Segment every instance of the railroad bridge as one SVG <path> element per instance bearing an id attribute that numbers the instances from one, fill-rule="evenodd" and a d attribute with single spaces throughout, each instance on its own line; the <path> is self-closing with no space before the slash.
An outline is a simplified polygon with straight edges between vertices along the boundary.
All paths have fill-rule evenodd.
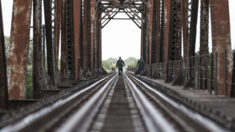
<path id="1" fill-rule="evenodd" d="M 123 131 L 188 131 L 235 131 L 235 102 L 234 98 L 235 94 L 235 55 L 231 47 L 229 0 L 14 0 L 13 4 L 10 43 L 7 58 L 4 34 L 2 4 L 0 10 L 0 131 L 24 131 L 59 131 L 63 132 L 74 131 Z M 136 68 L 129 69 L 120 78 L 115 72 L 107 73 L 102 67 L 102 29 L 113 20 L 131 20 L 141 31 L 141 56 L 146 63 L 143 76 L 134 74 Z M 26 81 L 29 51 L 30 46 L 34 47 L 31 55 L 33 68 L 33 81 L 32 99 L 26 99 Z M 199 30 L 199 52 L 195 51 L 196 44 L 197 30 Z M 129 18 L 119 18 L 115 16 L 119 13 L 125 13 Z M 211 31 L 212 45 L 208 45 Z M 211 47 L 213 52 L 208 52 Z"/>

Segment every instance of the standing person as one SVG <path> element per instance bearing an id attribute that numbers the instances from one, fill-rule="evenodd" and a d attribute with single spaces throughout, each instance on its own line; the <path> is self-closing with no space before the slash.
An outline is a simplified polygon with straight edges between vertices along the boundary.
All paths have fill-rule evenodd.
<path id="1" fill-rule="evenodd" d="M 122 76 L 123 70 L 123 68 L 125 65 L 124 61 L 120 58 L 122 57 L 119 57 L 119 59 L 116 64 L 116 68 L 117 67 L 119 72 L 119 76 Z"/>
<path id="2" fill-rule="evenodd" d="M 145 63 L 142 57 L 138 60 L 137 64 L 138 70 L 137 69 L 137 74 L 139 74 L 143 75 L 144 73 L 144 69 Z"/>

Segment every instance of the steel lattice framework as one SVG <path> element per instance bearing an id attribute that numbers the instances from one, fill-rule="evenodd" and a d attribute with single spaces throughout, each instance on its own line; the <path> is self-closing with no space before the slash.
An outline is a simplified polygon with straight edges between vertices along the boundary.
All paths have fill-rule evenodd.
<path id="1" fill-rule="evenodd" d="M 157 77 L 163 76 L 164 81 L 172 81 L 176 84 L 188 87 L 196 86 L 201 89 L 216 88 L 216 93 L 221 95 L 234 96 L 235 82 L 235 66 L 233 65 L 235 57 L 232 58 L 230 35 L 229 5 L 228 0 L 201 0 L 201 5 L 199 9 L 199 0 L 14 0 L 13 5 L 11 35 L 9 55 L 6 62 L 5 55 L 4 34 L 3 32 L 2 13 L 0 8 L 0 93 L 0 108 L 7 108 L 7 99 L 24 99 L 25 95 L 26 84 L 27 58 L 29 52 L 30 34 L 30 29 L 33 28 L 33 92 L 34 98 L 40 98 L 41 90 L 46 87 L 62 84 L 66 85 L 79 83 L 82 80 L 103 72 L 102 65 L 102 34 L 101 30 L 112 20 L 132 20 L 141 30 L 141 56 L 149 66 L 149 75 Z M 209 56 L 208 42 L 209 28 L 209 19 L 211 19 L 212 31 L 212 56 Z M 196 39 L 196 30 L 200 30 L 200 45 L 199 58 L 195 51 Z M 155 71 L 156 67 L 150 66 L 155 63 L 162 63 L 157 68 L 162 67 L 161 72 Z M 217 82 L 222 79 L 225 83 L 215 83 L 209 80 L 209 77 Z M 117 16 L 119 12 L 127 15 L 122 18 Z M 200 11 L 200 23 L 197 23 L 198 15 Z M 43 25 L 42 19 L 43 15 L 46 23 Z M 199 64 L 199 70 L 194 66 Z M 201 29 L 196 29 L 199 24 Z M 33 18 L 33 24 L 29 23 Z M 33 17 L 30 16 L 33 10 Z M 8 68 L 8 76 L 6 75 L 7 71 Z M 207 67 L 211 65 L 210 69 Z"/>

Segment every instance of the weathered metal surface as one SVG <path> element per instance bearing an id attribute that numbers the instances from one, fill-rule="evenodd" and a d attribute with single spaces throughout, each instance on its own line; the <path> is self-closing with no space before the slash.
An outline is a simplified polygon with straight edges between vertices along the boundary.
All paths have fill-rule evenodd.
<path id="1" fill-rule="evenodd" d="M 142 18 L 145 19 L 145 21 L 142 22 L 141 37 L 141 57 L 143 57 L 144 61 L 147 62 L 146 55 L 145 57 L 146 52 L 146 17 L 145 16 L 147 15 L 143 14 L 142 13 Z M 145 9 L 144 10 L 145 12 Z"/>
<path id="2" fill-rule="evenodd" d="M 182 19 L 183 35 L 183 50 L 184 60 L 185 60 L 187 56 L 188 44 L 189 41 L 188 36 L 188 32 L 189 34 L 188 29 L 188 6 L 187 1 L 189 0 L 182 0 Z"/>
<path id="3" fill-rule="evenodd" d="M 167 74 L 168 74 L 167 68 L 168 64 L 168 58 L 169 54 L 168 56 L 169 41 L 170 37 L 169 38 L 170 22 L 170 13 L 171 1 L 169 0 L 165 0 L 164 3 L 164 43 L 163 41 L 164 45 L 164 58 L 165 62 L 164 71 L 164 79 L 166 82 L 168 78 Z"/>
<path id="4" fill-rule="evenodd" d="M 209 0 L 201 0 L 201 15 L 200 24 L 201 22 L 200 31 L 200 56 L 199 73 L 199 88 L 202 89 L 207 89 L 208 79 L 208 71 L 209 53 L 209 48 L 208 44 L 209 30 Z"/>
<path id="5" fill-rule="evenodd" d="M 164 23 L 165 19 L 164 21 L 165 16 L 164 9 L 165 9 L 164 6 L 164 0 L 160 0 L 160 9 L 161 11 L 160 16 L 161 14 L 160 19 L 160 35 L 159 50 L 159 57 L 158 62 L 163 62 L 164 60 L 164 55 L 165 57 L 164 50 L 164 33 L 165 35 L 164 30 Z"/>
<path id="6" fill-rule="evenodd" d="M 87 72 L 89 67 L 88 66 L 89 60 L 88 56 L 89 58 L 88 47 L 89 49 L 88 36 L 88 26 L 91 26 L 88 23 L 88 19 L 90 18 L 87 18 L 91 15 L 88 13 L 89 11 L 88 12 L 89 8 L 89 4 L 90 2 L 86 0 L 84 1 L 84 5 L 83 9 L 84 7 L 83 11 L 84 9 L 83 16 L 83 71 L 86 72 Z"/>
<path id="7" fill-rule="evenodd" d="M 154 2 L 153 0 L 149 0 L 149 5 L 150 5 L 148 9 L 148 38 L 149 36 L 148 41 L 148 46 L 149 44 L 148 50 L 148 54 L 149 58 L 148 58 L 149 60 L 148 61 L 150 65 L 152 62 L 152 49 L 153 41 L 153 37 L 156 37 L 154 36 L 153 35 L 153 25 L 154 21 L 153 18 L 153 14 Z"/>
<path id="8" fill-rule="evenodd" d="M 45 21 L 46 33 L 46 37 L 47 53 L 47 62 L 48 74 L 50 78 L 50 79 L 49 83 L 53 85 L 54 83 L 55 85 L 55 71 L 56 73 L 55 68 L 55 49 L 54 51 L 55 46 L 52 39 L 52 18 L 51 1 L 49 0 L 44 0 L 44 11 Z"/>
<path id="9" fill-rule="evenodd" d="M 98 49 L 99 41 L 99 24 L 100 14 L 99 5 L 95 7 L 95 19 L 94 26 L 95 24 L 94 29 L 94 67 L 96 73 L 98 71 L 99 59 L 99 47 Z"/>
<path id="10" fill-rule="evenodd" d="M 25 95 L 26 87 L 25 88 L 26 80 L 26 73 L 27 59 L 29 43 L 29 33 L 31 13 L 32 0 L 15 0 L 13 3 L 13 9 L 12 24 L 11 33 L 10 48 L 8 62 L 8 72 L 9 78 L 8 82 L 9 90 L 9 98 L 12 99 L 24 99 Z"/>
<path id="11" fill-rule="evenodd" d="M 67 78 L 67 52 L 66 37 L 66 1 L 68 0 L 63 0 L 62 3 L 63 1 L 62 6 L 62 12 L 61 27 L 61 81 L 62 83 L 66 82 Z"/>
<path id="12" fill-rule="evenodd" d="M 67 55 L 66 53 L 67 61 L 67 66 L 68 72 L 67 70 L 68 78 L 68 79 L 72 84 L 75 80 L 75 57 L 74 40 L 74 19 L 73 4 L 73 0 L 67 0 L 66 3 L 66 41 Z"/>
<path id="13" fill-rule="evenodd" d="M 160 35 L 161 31 L 160 26 L 161 22 L 160 24 L 161 19 L 160 14 L 161 12 L 160 7 L 161 5 L 160 0 L 156 0 L 155 3 L 155 8 L 156 22 L 155 22 L 156 24 L 155 31 L 156 29 L 155 33 L 154 38 L 155 36 L 155 41 L 154 46 L 155 44 L 154 48 L 155 46 L 154 50 L 155 50 L 153 59 L 152 61 L 156 63 L 156 62 L 160 62 L 160 54 L 161 50 L 160 46 L 161 48 L 160 43 Z"/>
<path id="14" fill-rule="evenodd" d="M 90 26 L 90 46 L 91 44 L 90 49 L 90 70 L 92 74 L 94 71 L 94 35 L 95 31 L 94 33 L 95 27 L 94 29 L 95 19 L 95 0 L 91 0 L 90 3 L 90 23 L 91 21 Z"/>
<path id="15" fill-rule="evenodd" d="M 43 67 L 42 60 L 42 43 L 41 39 L 42 33 L 41 29 L 42 25 L 42 4 L 41 0 L 33 0 L 33 41 L 34 39 L 33 44 L 33 97 L 36 99 L 40 98 L 41 91 L 42 85 L 42 65 Z"/>
<path id="16" fill-rule="evenodd" d="M 81 33 L 81 29 L 82 31 L 81 25 L 82 21 L 81 23 L 81 11 L 82 5 L 81 5 L 82 3 L 81 2 L 83 1 L 79 0 L 73 0 L 73 9 L 74 19 L 73 17 L 74 23 L 74 47 L 75 51 L 74 55 L 76 56 L 74 56 L 75 60 L 74 58 L 75 68 L 75 80 L 78 81 L 79 81 L 80 65 L 80 49 L 81 37 L 80 39 Z"/>
<path id="17" fill-rule="evenodd" d="M 98 47 L 99 51 L 99 69 L 103 68 L 102 67 L 102 32 L 101 21 L 98 22 L 100 22 L 99 25 L 99 30 L 98 28 L 99 34 L 99 47 L 98 45 L 99 49 Z"/>
<path id="18" fill-rule="evenodd" d="M 218 53 L 218 59 L 217 64 L 213 64 L 218 66 L 216 68 L 218 74 L 214 77 L 218 80 L 217 85 L 217 91 L 219 95 L 228 95 L 230 96 L 231 89 L 232 69 L 232 60 L 231 47 L 230 30 L 230 26 L 229 9 L 228 0 L 222 0 L 224 1 L 218 0 L 212 0 L 210 1 L 211 7 L 211 15 L 212 29 L 212 33 L 213 53 Z M 225 51 L 227 55 L 227 59 L 225 59 Z M 226 94 L 226 84 L 228 88 Z M 225 67 L 225 63 L 226 61 L 227 65 Z M 226 74 L 225 69 L 227 69 L 227 73 Z"/>
<path id="19" fill-rule="evenodd" d="M 7 109 L 8 107 L 8 91 L 7 82 L 6 65 L 5 48 L 4 34 L 3 25 L 2 11 L 1 0 L 0 3 L 0 85 L 1 83 L 0 88 L 0 109 Z"/>
<path id="20" fill-rule="evenodd" d="M 168 57 L 169 60 L 180 60 L 181 58 L 181 43 L 182 25 L 182 15 L 181 1 L 179 0 L 172 0 L 171 3 L 171 8 L 170 25 L 170 35 Z"/>

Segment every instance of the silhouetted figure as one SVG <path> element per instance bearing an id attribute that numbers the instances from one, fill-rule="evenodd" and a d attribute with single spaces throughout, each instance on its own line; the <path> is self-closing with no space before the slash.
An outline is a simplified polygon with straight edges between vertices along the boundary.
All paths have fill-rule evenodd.
<path id="1" fill-rule="evenodd" d="M 123 70 L 123 68 L 125 65 L 124 61 L 120 58 L 122 57 L 119 57 L 119 59 L 116 64 L 117 69 L 118 67 L 119 76 L 122 76 Z"/>
<path id="2" fill-rule="evenodd" d="M 144 73 L 145 62 L 144 61 L 142 57 L 138 60 L 137 64 L 137 68 L 138 68 L 136 72 L 136 74 L 139 74 L 143 75 Z"/>

